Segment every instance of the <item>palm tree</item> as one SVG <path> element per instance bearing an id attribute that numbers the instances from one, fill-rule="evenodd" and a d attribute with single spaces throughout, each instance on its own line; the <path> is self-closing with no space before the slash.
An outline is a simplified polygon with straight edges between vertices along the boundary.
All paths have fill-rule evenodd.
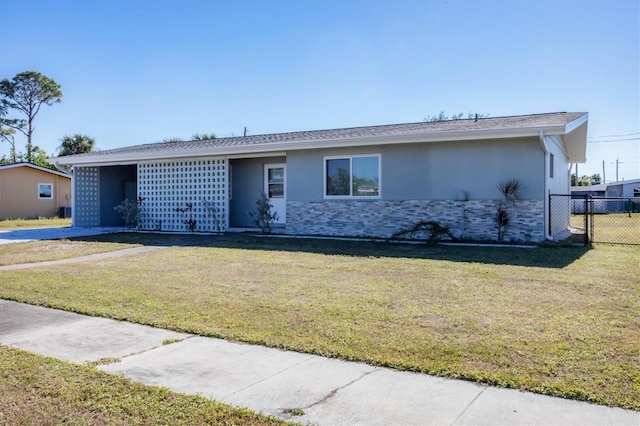
<path id="1" fill-rule="evenodd" d="M 95 143 L 94 139 L 86 135 L 79 134 L 75 134 L 71 136 L 66 135 L 62 139 L 62 143 L 60 147 L 60 151 L 59 156 L 63 156 L 87 153 L 92 151 L 94 147 Z"/>

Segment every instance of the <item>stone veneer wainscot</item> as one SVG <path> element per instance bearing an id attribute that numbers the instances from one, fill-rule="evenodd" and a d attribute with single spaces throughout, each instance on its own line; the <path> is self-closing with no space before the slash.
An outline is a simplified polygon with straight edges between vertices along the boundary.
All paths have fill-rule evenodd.
<path id="1" fill-rule="evenodd" d="M 433 220 L 442 225 L 448 225 L 453 234 L 459 238 L 482 241 L 497 240 L 497 230 L 494 219 L 498 200 L 476 200 L 466 201 L 444 200 L 420 200 L 398 201 L 376 200 L 325 200 L 321 201 L 288 201 L 286 232 L 290 234 L 389 238 L 395 231 L 422 220 Z M 504 238 L 504 242 L 540 242 L 544 240 L 544 204 L 542 200 L 524 200 L 515 205 L 507 206 L 511 216 L 511 223 L 508 227 Z"/>

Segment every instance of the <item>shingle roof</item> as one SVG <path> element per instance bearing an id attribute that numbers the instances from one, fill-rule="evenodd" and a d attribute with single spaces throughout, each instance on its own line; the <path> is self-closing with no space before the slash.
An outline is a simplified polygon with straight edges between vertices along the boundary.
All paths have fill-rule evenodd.
<path id="1" fill-rule="evenodd" d="M 14 163 L 0 164 L 0 169 L 8 169 L 22 167 L 26 167 L 31 168 L 45 172 L 55 174 L 62 177 L 71 178 L 71 175 L 65 172 L 61 171 L 54 170 L 37 165 L 32 163 L 26 162 L 18 162 Z"/>
<path id="2" fill-rule="evenodd" d="M 67 157 L 80 158 L 118 154 L 141 154 L 157 152 L 211 149 L 227 147 L 254 146 L 279 143 L 333 140 L 345 140 L 370 137 L 384 137 L 421 135 L 463 132 L 518 129 L 564 126 L 586 114 L 581 112 L 571 113 L 560 112 L 552 113 L 490 118 L 450 120 L 437 122 L 421 122 L 321 130 L 303 131 L 234 137 L 195 141 L 169 142 L 152 143 L 99 151 Z"/>

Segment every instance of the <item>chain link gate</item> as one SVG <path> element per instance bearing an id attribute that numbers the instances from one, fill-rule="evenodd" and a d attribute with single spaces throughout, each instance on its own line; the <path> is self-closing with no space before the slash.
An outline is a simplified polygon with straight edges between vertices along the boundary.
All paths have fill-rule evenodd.
<path id="1" fill-rule="evenodd" d="M 549 234 L 560 239 L 571 237 L 587 244 L 591 242 L 640 245 L 640 197 L 606 197 L 586 195 L 553 194 L 549 195 Z"/>

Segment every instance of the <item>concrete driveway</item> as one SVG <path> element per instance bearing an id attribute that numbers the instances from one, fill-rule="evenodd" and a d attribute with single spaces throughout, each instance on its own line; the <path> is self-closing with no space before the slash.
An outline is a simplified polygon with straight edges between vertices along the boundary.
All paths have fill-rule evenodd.
<path id="1" fill-rule="evenodd" d="M 109 233 L 126 231 L 128 228 L 118 227 L 97 227 L 93 228 L 73 227 L 52 227 L 50 228 L 37 228 L 0 231 L 0 244 L 30 241 L 37 240 L 49 240 L 88 236 Z"/>

